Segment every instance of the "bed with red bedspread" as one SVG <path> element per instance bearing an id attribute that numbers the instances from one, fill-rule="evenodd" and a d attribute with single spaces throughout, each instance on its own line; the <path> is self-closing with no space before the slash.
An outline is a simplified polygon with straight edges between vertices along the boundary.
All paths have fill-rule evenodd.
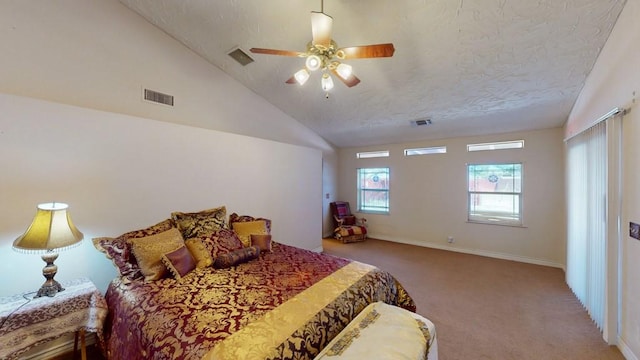
<path id="1" fill-rule="evenodd" d="M 151 282 L 140 279 L 132 281 L 122 277 L 113 280 L 105 294 L 110 309 L 105 330 L 107 356 L 112 359 L 312 359 L 368 304 L 380 301 L 415 311 L 415 303 L 400 284 L 388 273 L 372 266 L 274 242 L 272 252 L 265 252 L 255 259 L 226 269 L 217 269 L 210 267 L 196 269 L 181 279 L 166 278 Z"/>

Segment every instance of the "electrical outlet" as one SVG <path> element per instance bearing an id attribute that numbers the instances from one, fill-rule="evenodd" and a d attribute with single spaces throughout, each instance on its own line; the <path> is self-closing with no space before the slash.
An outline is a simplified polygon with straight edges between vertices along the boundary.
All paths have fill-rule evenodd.
<path id="1" fill-rule="evenodd" d="M 447 242 L 451 244 L 454 243 L 454 239 L 453 236 L 448 236 L 447 238 Z"/>
<path id="2" fill-rule="evenodd" d="M 632 222 L 630 222 L 629 227 L 629 236 L 636 239 L 640 240 L 640 225 L 636 223 Z"/>

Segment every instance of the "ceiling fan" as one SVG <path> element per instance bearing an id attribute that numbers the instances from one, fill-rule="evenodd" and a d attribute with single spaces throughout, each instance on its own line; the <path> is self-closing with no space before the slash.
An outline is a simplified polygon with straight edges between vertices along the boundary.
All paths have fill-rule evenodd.
<path id="1" fill-rule="evenodd" d="M 321 82 L 322 88 L 326 93 L 334 87 L 333 81 L 329 73 L 335 74 L 347 87 L 352 87 L 360 83 L 360 79 L 352 73 L 352 66 L 341 62 L 343 60 L 384 57 L 389 57 L 393 56 L 395 49 L 392 43 L 357 46 L 340 48 L 331 37 L 333 18 L 323 12 L 323 0 L 321 0 L 321 12 L 311 12 L 312 40 L 308 43 L 306 52 L 257 48 L 250 48 L 251 53 L 301 57 L 306 58 L 305 67 L 298 71 L 285 82 L 289 84 L 298 84 L 302 85 L 310 78 L 310 71 L 323 71 Z"/>

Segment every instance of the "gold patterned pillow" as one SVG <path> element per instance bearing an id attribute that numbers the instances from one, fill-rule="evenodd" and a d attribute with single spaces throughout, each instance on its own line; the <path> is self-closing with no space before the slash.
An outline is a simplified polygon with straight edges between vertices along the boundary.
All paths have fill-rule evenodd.
<path id="1" fill-rule="evenodd" d="M 232 225 L 233 229 L 236 233 L 242 242 L 245 248 L 251 246 L 251 240 L 250 235 L 254 234 L 259 235 L 267 235 L 268 233 L 266 226 L 266 222 L 263 220 L 256 220 L 258 221 L 240 222 L 234 222 Z"/>
<path id="2" fill-rule="evenodd" d="M 213 263 L 213 259 L 211 253 L 200 239 L 195 238 L 185 240 L 185 244 L 191 254 L 195 258 L 197 268 L 203 268 L 211 266 Z"/>
<path id="3" fill-rule="evenodd" d="M 165 274 L 167 270 L 161 259 L 164 254 L 172 251 L 184 245 L 184 241 L 179 230 L 175 228 L 171 228 L 170 230 L 157 234 L 145 237 L 130 239 L 133 253 L 140 267 L 141 272 L 148 281 L 161 279 Z"/>
<path id="4" fill-rule="evenodd" d="M 163 263 L 171 274 L 173 275 L 175 279 L 179 280 L 188 273 L 196 268 L 195 260 L 186 246 L 182 246 L 177 249 L 171 252 L 162 255 L 161 259 Z"/>
<path id="5" fill-rule="evenodd" d="M 230 215 L 229 214 L 229 218 L 228 222 L 231 227 L 233 223 L 238 222 L 247 222 L 251 221 L 264 220 L 266 224 L 267 231 L 270 235 L 271 231 L 271 221 L 272 220 L 261 217 L 255 217 L 248 215 L 239 215 L 235 212 Z"/>
<path id="6" fill-rule="evenodd" d="M 227 229 L 228 227 L 226 221 L 226 206 L 222 206 L 212 209 L 204 210 L 197 212 L 189 213 L 177 212 L 173 212 L 171 216 L 182 234 L 184 239 L 187 239 L 199 236 L 206 236 L 211 234 L 220 229 Z"/>

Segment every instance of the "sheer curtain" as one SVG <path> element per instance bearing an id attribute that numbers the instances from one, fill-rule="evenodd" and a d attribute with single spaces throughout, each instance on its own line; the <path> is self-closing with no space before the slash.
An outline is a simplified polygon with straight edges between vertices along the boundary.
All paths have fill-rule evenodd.
<path id="1" fill-rule="evenodd" d="M 618 310 L 619 256 L 621 200 L 620 190 L 621 172 L 621 119 L 624 112 L 616 110 L 591 127 L 567 141 L 567 264 L 566 281 L 603 334 L 604 339 L 611 343 L 616 342 L 620 316 Z"/>

